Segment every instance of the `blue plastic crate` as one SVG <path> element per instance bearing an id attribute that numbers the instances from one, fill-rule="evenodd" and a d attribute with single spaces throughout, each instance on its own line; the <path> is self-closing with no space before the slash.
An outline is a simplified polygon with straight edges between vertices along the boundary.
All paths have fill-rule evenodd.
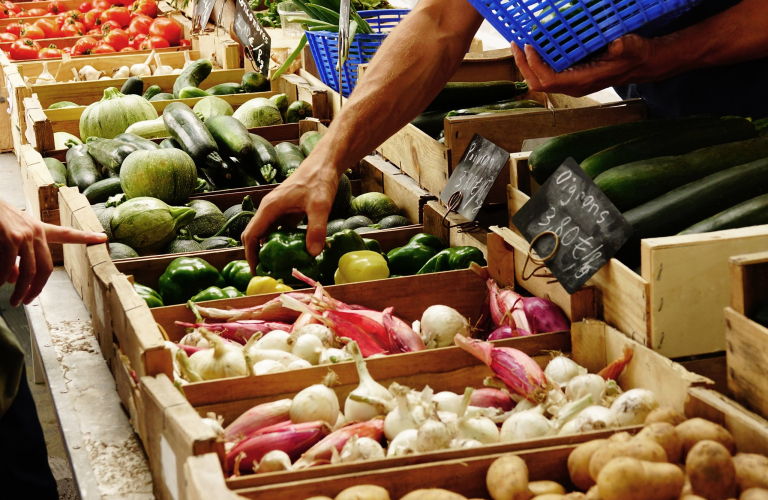
<path id="1" fill-rule="evenodd" d="M 515 42 L 520 48 L 530 44 L 556 71 L 565 70 L 592 53 L 606 47 L 610 42 L 628 33 L 650 24 L 659 25 L 670 21 L 702 1 L 700 0 L 468 0 L 509 42 Z"/>
<path id="2" fill-rule="evenodd" d="M 349 56 L 343 67 L 343 95 L 348 97 L 356 84 L 358 73 L 358 65 L 367 63 L 371 60 L 387 35 L 411 10 L 388 9 L 390 10 L 374 10 L 357 12 L 361 17 L 366 20 L 376 34 L 356 34 L 350 48 Z M 338 92 L 338 73 L 337 69 L 339 53 L 338 46 L 338 33 L 326 31 L 306 31 L 307 40 L 321 79 L 324 83 Z"/>

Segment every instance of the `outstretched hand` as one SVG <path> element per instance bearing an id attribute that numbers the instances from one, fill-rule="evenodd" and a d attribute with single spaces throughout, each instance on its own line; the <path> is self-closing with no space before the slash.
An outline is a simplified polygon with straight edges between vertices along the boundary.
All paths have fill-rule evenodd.
<path id="1" fill-rule="evenodd" d="M 588 62 L 574 66 L 561 72 L 557 73 L 546 63 L 532 46 L 526 45 L 524 51 L 512 43 L 512 51 L 517 65 L 531 90 L 542 92 L 560 93 L 578 97 L 593 93 L 609 87 L 631 83 L 640 83 L 654 79 L 653 62 L 654 46 L 652 41 L 637 35 L 629 34 L 611 42 L 606 53 Z"/>
<path id="2" fill-rule="evenodd" d="M 279 226 L 294 226 L 303 219 L 305 214 L 308 218 L 306 241 L 307 249 L 311 255 L 316 256 L 324 249 L 327 223 L 338 185 L 339 179 L 336 169 L 317 159 L 320 155 L 310 155 L 293 174 L 262 200 L 255 215 L 250 221 L 241 238 L 246 250 L 246 257 L 250 265 L 252 274 L 256 274 L 260 242 Z"/>
<path id="3" fill-rule="evenodd" d="M 74 229 L 43 223 L 24 214 L 16 208 L 0 200 L 0 286 L 7 282 L 16 284 L 10 300 L 11 306 L 16 307 L 21 303 L 28 304 L 39 295 L 53 270 L 53 265 L 48 243 L 96 244 L 106 242 L 107 238 L 105 234 L 79 231 Z M 16 264 L 16 258 L 20 256 L 20 262 Z"/>

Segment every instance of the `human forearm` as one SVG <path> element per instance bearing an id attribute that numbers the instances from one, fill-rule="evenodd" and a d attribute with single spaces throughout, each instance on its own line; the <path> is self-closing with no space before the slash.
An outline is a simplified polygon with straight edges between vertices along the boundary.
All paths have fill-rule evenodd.
<path id="1" fill-rule="evenodd" d="M 327 164 L 335 165 L 339 174 L 370 152 L 418 115 L 438 93 L 458 67 L 482 19 L 466 0 L 422 0 L 415 10 L 390 34 L 367 69 L 365 77 L 359 81 L 351 97 L 345 104 L 326 135 L 313 151 L 313 155 Z"/>

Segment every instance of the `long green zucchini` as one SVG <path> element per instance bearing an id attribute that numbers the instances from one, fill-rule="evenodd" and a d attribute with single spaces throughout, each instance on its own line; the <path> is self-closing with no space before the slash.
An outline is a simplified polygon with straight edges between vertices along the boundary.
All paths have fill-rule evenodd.
<path id="1" fill-rule="evenodd" d="M 450 111 L 440 110 L 442 111 L 437 111 L 425 112 L 416 117 L 411 123 L 413 125 L 431 137 L 437 138 L 444 127 L 444 120 Z"/>
<path id="2" fill-rule="evenodd" d="M 768 195 L 762 195 L 729 208 L 713 216 L 695 224 L 679 233 L 680 235 L 705 233 L 717 231 L 768 224 Z"/>
<path id="3" fill-rule="evenodd" d="M 730 117 L 709 123 L 705 123 L 698 126 L 683 127 L 679 130 L 663 132 L 629 141 L 612 147 L 595 154 L 581 162 L 582 169 L 593 179 L 604 172 L 624 164 L 666 156 L 672 156 L 681 155 L 710 146 L 746 140 L 757 137 L 755 127 L 750 121 L 743 118 Z"/>
<path id="4" fill-rule="evenodd" d="M 768 157 L 768 137 L 754 139 L 704 148 L 681 156 L 669 156 L 636 162 L 614 168 L 596 177 L 595 183 L 622 213 L 632 209 L 661 196 L 677 188 L 725 169 Z"/>
<path id="5" fill-rule="evenodd" d="M 695 116 L 689 117 L 632 122 L 587 130 L 561 135 L 550 140 L 541 145 L 532 152 L 529 158 L 529 165 L 532 177 L 540 184 L 544 183 L 549 177 L 567 158 L 572 157 L 576 162 L 580 163 L 590 156 L 606 149 L 633 139 L 662 132 L 670 131 L 708 121 L 711 122 L 719 118 L 711 116 Z"/>
<path id="6" fill-rule="evenodd" d="M 101 175 L 95 161 L 88 152 L 88 146 L 84 144 L 71 147 L 66 153 L 67 171 L 67 185 L 71 187 L 77 186 L 81 192 L 96 182 L 102 179 Z"/>
<path id="7" fill-rule="evenodd" d="M 506 111 L 529 109 L 536 108 L 543 108 L 542 104 L 533 100 L 512 100 L 509 101 L 493 104 L 477 107 L 456 110 L 448 113 L 446 117 L 457 116 L 467 116 L 491 114 Z"/>
<path id="8" fill-rule="evenodd" d="M 114 139 L 108 139 L 93 137 L 89 137 L 87 141 L 88 151 L 95 160 L 106 170 L 119 174 L 120 168 L 126 157 L 137 150 L 134 145 Z"/>
<path id="9" fill-rule="evenodd" d="M 449 82 L 431 102 L 424 111 L 451 110 L 474 107 L 497 102 L 524 94 L 528 91 L 528 86 L 523 82 L 501 81 L 491 82 Z"/>

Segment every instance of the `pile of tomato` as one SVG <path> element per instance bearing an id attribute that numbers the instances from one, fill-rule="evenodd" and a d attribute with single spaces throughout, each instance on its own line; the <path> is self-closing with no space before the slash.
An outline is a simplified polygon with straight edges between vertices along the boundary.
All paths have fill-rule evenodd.
<path id="1" fill-rule="evenodd" d="M 75 56 L 155 49 L 189 45 L 190 41 L 182 38 L 183 31 L 181 25 L 171 18 L 157 17 L 157 0 L 138 0 L 128 3 L 118 0 L 96 0 L 83 2 L 77 10 L 68 11 L 62 1 L 49 2 L 47 9 L 35 8 L 25 10 L 10 1 L 0 1 L 0 19 L 19 18 L 18 23 L 8 24 L 0 35 L 0 42 L 13 42 L 8 53 L 12 60 L 60 58 L 64 52 Z M 55 44 L 40 44 L 38 40 L 62 37 L 82 37 L 71 47 L 58 48 Z M 23 18 L 43 17 L 31 23 L 26 23 Z"/>

